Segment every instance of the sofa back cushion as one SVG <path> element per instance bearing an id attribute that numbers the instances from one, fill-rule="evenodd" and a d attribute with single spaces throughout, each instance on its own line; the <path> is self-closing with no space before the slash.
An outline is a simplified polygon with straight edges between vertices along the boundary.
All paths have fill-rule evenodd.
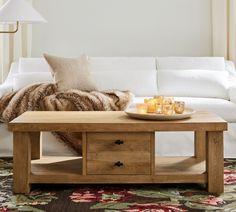
<path id="1" fill-rule="evenodd" d="M 91 57 L 89 58 L 91 74 L 94 79 L 99 90 L 119 89 L 120 90 L 129 90 L 137 96 L 152 96 L 157 94 L 156 59 L 152 58 L 118 57 Z M 50 72 L 50 68 L 45 59 L 43 58 L 20 58 L 19 69 L 19 73 L 28 72 Z"/>
<path id="2" fill-rule="evenodd" d="M 20 73 L 31 72 L 51 72 L 51 69 L 47 62 L 44 58 L 20 58 L 19 61 L 19 71 Z"/>
<path id="3" fill-rule="evenodd" d="M 169 70 L 189 70 L 196 69 L 201 70 L 199 69 L 206 70 L 221 71 L 225 71 L 226 69 L 225 59 L 222 57 L 157 57 L 156 59 L 157 65 L 157 69 L 160 70 L 164 70 L 162 69 Z"/>
<path id="4" fill-rule="evenodd" d="M 108 57 L 102 58 L 96 57 L 92 57 L 89 59 L 91 68 L 91 74 L 95 80 L 99 90 L 117 89 L 122 90 L 129 90 L 137 96 L 152 96 L 157 95 L 157 78 L 156 63 L 155 58 L 137 58 L 131 57 L 133 58 L 123 57 Z"/>
<path id="5" fill-rule="evenodd" d="M 173 70 L 158 70 L 158 79 L 159 93 L 160 95 L 181 97 L 206 97 L 228 99 L 228 72 L 207 70 L 200 70 L 194 69 L 196 70 L 183 70 L 179 71 Z"/>
<path id="6" fill-rule="evenodd" d="M 53 82 L 53 78 L 51 73 L 49 72 L 28 72 L 24 73 L 19 73 L 14 75 L 13 78 L 13 90 L 15 91 L 20 89 L 26 86 L 34 83 L 47 82 Z"/>

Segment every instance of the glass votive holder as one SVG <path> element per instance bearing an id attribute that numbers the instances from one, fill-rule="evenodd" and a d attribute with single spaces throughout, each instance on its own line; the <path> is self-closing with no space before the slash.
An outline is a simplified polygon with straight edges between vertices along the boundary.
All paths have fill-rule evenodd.
<path id="1" fill-rule="evenodd" d="M 172 104 L 165 104 L 162 106 L 163 112 L 163 114 L 166 115 L 173 115 L 174 113 L 174 105 Z"/>
<path id="2" fill-rule="evenodd" d="M 144 103 L 154 102 L 154 99 L 150 98 L 145 98 L 144 101 Z"/>
<path id="3" fill-rule="evenodd" d="M 156 111 L 156 104 L 154 100 L 150 100 L 149 102 L 148 100 L 147 107 L 148 107 L 147 112 L 150 113 L 155 113 Z"/>
<path id="4" fill-rule="evenodd" d="M 136 104 L 136 109 L 138 113 L 143 114 L 147 113 L 148 107 L 149 106 L 145 103 L 138 103 L 140 104 Z"/>
<path id="5" fill-rule="evenodd" d="M 160 103 L 156 103 L 156 113 L 158 114 L 162 114 L 163 112 L 163 105 Z"/>
<path id="6" fill-rule="evenodd" d="M 164 97 L 163 101 L 163 105 L 166 104 L 174 104 L 174 102 L 175 102 L 173 97 Z"/>
<path id="7" fill-rule="evenodd" d="M 184 112 L 185 108 L 185 102 L 181 101 L 177 101 L 176 100 L 175 105 L 174 107 L 175 113 L 180 114 L 182 114 Z"/>
<path id="8" fill-rule="evenodd" d="M 154 100 L 155 99 L 157 104 L 163 104 L 164 97 L 162 96 L 154 96 Z"/>

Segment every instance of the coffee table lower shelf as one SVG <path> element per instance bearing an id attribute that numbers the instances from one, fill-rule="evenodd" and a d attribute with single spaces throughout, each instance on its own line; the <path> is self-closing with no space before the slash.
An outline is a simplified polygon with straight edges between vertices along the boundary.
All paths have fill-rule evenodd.
<path id="1" fill-rule="evenodd" d="M 29 182 L 31 184 L 48 184 L 46 183 L 55 184 L 89 184 L 93 183 L 96 184 L 103 183 L 109 184 L 123 183 L 121 184 L 130 183 L 206 183 L 207 181 L 206 164 L 204 160 L 201 160 L 194 157 L 155 157 L 155 174 L 145 175 L 82 175 L 82 157 L 43 157 L 39 160 L 35 160 L 31 161 L 31 170 Z"/>

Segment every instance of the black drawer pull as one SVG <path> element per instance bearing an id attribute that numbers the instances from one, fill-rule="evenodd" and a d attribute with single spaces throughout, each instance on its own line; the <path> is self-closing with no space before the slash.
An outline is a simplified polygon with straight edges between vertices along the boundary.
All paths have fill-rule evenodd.
<path id="1" fill-rule="evenodd" d="M 114 165 L 118 167 L 124 166 L 125 165 L 121 162 L 119 161 L 114 164 Z"/>
<path id="2" fill-rule="evenodd" d="M 120 140 L 116 140 L 115 143 L 115 144 L 120 145 L 124 144 L 124 141 Z"/>

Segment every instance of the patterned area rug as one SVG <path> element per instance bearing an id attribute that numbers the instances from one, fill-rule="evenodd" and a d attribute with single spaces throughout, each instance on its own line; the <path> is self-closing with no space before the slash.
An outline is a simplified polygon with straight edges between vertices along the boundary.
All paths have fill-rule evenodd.
<path id="1" fill-rule="evenodd" d="M 12 160 L 0 160 L 0 212 L 11 211 L 31 211 L 40 212 L 44 211 L 57 212 L 84 212 L 88 211 L 101 212 L 116 212 L 120 211 L 127 212 L 175 212 L 194 211 L 198 212 L 203 211 L 236 211 L 236 160 L 225 159 L 225 193 L 219 196 L 215 196 L 205 191 L 203 185 L 135 185 L 129 185 L 125 186 L 117 185 L 111 186 L 99 185 L 95 186 L 93 185 L 81 186 L 77 185 L 71 186 L 59 186 L 55 187 L 49 186 L 41 186 L 35 187 L 29 195 L 12 195 Z"/>

